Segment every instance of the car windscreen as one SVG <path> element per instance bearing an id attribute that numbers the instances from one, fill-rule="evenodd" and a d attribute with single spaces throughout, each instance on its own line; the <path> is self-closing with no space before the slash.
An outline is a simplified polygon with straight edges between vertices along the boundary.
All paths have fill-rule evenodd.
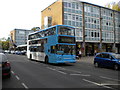
<path id="1" fill-rule="evenodd" d="M 116 59 L 120 59 L 120 54 L 112 54 Z"/>

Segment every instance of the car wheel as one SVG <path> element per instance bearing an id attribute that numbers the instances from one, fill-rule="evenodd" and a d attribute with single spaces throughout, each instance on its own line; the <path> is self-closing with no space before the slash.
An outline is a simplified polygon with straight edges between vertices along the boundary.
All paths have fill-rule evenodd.
<path id="1" fill-rule="evenodd" d="M 95 62 L 94 65 L 95 67 L 99 67 L 99 66 L 98 62 Z"/>
<path id="2" fill-rule="evenodd" d="M 114 65 L 114 70 L 118 70 L 119 68 L 117 64 Z"/>

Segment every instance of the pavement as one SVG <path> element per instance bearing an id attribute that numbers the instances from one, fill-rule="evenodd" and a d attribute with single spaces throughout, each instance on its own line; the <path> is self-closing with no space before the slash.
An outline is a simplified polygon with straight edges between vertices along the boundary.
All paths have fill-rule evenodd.
<path id="1" fill-rule="evenodd" d="M 81 59 L 77 59 L 77 62 L 84 62 L 88 63 L 93 64 L 94 60 L 94 56 L 87 56 L 83 57 L 79 58 Z"/>

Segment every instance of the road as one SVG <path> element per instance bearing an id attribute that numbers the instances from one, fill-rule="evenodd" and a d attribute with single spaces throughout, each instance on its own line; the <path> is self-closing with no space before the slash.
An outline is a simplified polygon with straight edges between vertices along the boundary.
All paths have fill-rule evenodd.
<path id="1" fill-rule="evenodd" d="M 81 88 L 86 89 L 93 88 L 94 89 L 98 88 L 108 90 L 106 89 L 117 90 L 120 86 L 120 78 L 118 78 L 118 76 L 120 71 L 116 71 L 112 69 L 102 68 L 95 68 L 93 65 L 93 57 L 84 57 L 77 61 L 77 63 L 67 64 L 46 64 L 42 62 L 40 62 L 32 61 L 28 60 L 26 56 L 8 54 L 7 56 L 11 64 L 11 71 L 12 75 L 10 79 L 3 79 L 2 84 L 2 88 L 23 88 L 27 89 L 32 88 Z"/>

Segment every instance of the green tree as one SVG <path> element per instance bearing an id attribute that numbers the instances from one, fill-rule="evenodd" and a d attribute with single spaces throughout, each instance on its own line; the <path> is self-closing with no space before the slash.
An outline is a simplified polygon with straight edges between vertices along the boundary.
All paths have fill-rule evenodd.
<path id="1" fill-rule="evenodd" d="M 33 27 L 31 30 L 35 31 L 33 32 L 40 30 L 40 27 Z"/>
<path id="2" fill-rule="evenodd" d="M 113 2 L 106 5 L 104 6 L 110 8 L 114 10 L 120 11 L 120 1 L 118 2 Z"/>
<path id="3" fill-rule="evenodd" d="M 3 50 L 8 50 L 9 48 L 9 39 L 1 38 L 0 39 L 0 48 Z"/>

